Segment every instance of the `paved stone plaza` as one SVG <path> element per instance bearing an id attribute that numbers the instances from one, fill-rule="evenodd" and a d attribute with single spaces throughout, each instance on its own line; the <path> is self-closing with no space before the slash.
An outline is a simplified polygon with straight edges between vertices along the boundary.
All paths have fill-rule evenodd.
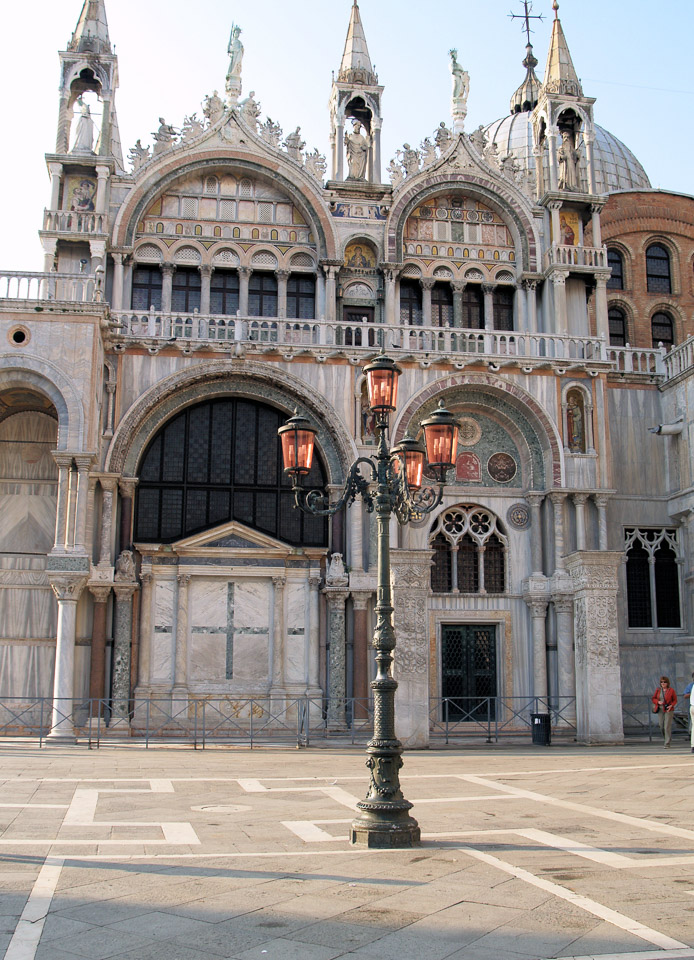
<path id="1" fill-rule="evenodd" d="M 121 748 L 39 748 L 9 744 L 2 747 L 0 867 L 0 950 L 7 960 L 61 960 L 121 958 L 132 960 L 328 960 L 349 957 L 371 960 L 505 960 L 618 955 L 623 958 L 694 958 L 694 762 L 688 749 L 646 745 L 623 748 L 493 748 L 406 754 L 402 785 L 422 829 L 422 847 L 413 850 L 378 852 L 351 849 L 345 838 L 355 803 L 365 792 L 367 780 L 362 751 L 258 751 Z"/>

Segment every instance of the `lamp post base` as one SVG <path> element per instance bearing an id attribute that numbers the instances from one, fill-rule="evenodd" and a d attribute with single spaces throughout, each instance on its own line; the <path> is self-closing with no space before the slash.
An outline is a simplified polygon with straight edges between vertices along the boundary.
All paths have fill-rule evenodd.
<path id="1" fill-rule="evenodd" d="M 420 841 L 420 829 L 416 820 L 407 814 L 407 810 L 394 810 L 392 811 L 381 811 L 376 815 L 365 810 L 363 815 L 352 822 L 350 830 L 350 841 L 352 845 L 368 848 L 411 848 L 418 845 Z"/>

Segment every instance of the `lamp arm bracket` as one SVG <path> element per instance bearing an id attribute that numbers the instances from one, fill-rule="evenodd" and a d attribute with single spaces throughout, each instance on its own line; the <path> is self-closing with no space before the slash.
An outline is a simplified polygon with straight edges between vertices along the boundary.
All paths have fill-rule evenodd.
<path id="1" fill-rule="evenodd" d="M 321 490 L 312 490 L 305 493 L 299 483 L 295 481 L 293 487 L 296 506 L 305 513 L 315 516 L 332 516 L 342 509 L 345 505 L 351 505 L 356 499 L 360 495 L 368 512 L 372 512 L 374 508 L 373 498 L 369 490 L 370 481 L 363 476 L 360 469 L 362 465 L 367 465 L 371 473 L 371 480 L 375 480 L 377 475 L 376 467 L 370 458 L 361 457 L 356 460 L 350 468 L 344 487 L 342 495 L 339 500 L 327 506 L 328 499 Z"/>

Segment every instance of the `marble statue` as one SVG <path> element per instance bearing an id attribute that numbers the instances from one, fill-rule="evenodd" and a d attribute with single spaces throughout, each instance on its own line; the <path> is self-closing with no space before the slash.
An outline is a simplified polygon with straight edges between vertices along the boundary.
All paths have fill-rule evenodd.
<path id="1" fill-rule="evenodd" d="M 115 580 L 120 581 L 135 581 L 135 565 L 133 552 L 129 550 L 125 550 L 121 552 L 116 561 L 115 570 Z"/>
<path id="2" fill-rule="evenodd" d="M 435 145 L 431 142 L 430 138 L 426 137 L 420 146 L 422 158 L 422 165 L 425 167 L 433 163 L 437 158 L 436 149 Z"/>
<path id="3" fill-rule="evenodd" d="M 178 131 L 172 126 L 167 124 L 163 117 L 159 117 L 159 121 L 160 125 L 157 131 L 151 134 L 156 142 L 154 147 L 153 156 L 157 156 L 174 146 L 175 139 L 178 135 Z"/>
<path id="4" fill-rule="evenodd" d="M 244 52 L 244 48 L 240 40 L 241 28 L 233 24 L 228 47 L 228 52 L 230 61 L 226 77 L 225 89 L 230 103 L 236 103 L 241 92 L 241 79 L 242 63 Z"/>
<path id="5" fill-rule="evenodd" d="M 326 584 L 330 586 L 346 586 L 349 581 L 344 566 L 342 554 L 338 553 L 333 553 L 331 557 L 326 579 Z"/>
<path id="6" fill-rule="evenodd" d="M 420 156 L 418 151 L 410 147 L 408 143 L 403 144 L 402 159 L 402 163 L 408 176 L 413 176 L 419 171 L 420 165 Z"/>
<path id="7" fill-rule="evenodd" d="M 185 117 L 182 132 L 182 141 L 187 142 L 194 140 L 204 132 L 204 125 L 197 117 L 196 112 L 193 115 Z"/>
<path id="8" fill-rule="evenodd" d="M 314 177 L 321 183 L 327 170 L 327 162 L 325 158 L 316 147 L 310 154 L 308 152 L 304 157 L 304 167 L 308 173 Z"/>
<path id="9" fill-rule="evenodd" d="M 480 125 L 469 135 L 471 144 L 478 153 L 484 155 L 486 141 L 486 137 L 483 125 Z"/>
<path id="10" fill-rule="evenodd" d="M 467 100 L 469 92 L 469 84 L 470 82 L 469 73 L 461 67 L 457 60 L 457 50 L 452 48 L 449 52 L 450 60 L 450 65 L 453 81 L 453 99 L 454 107 L 462 107 L 466 109 Z"/>
<path id="11" fill-rule="evenodd" d="M 130 150 L 128 156 L 133 168 L 133 172 L 137 171 L 151 159 L 150 147 L 143 147 L 139 138 Z"/>
<path id="12" fill-rule="evenodd" d="M 558 185 L 560 190 L 576 191 L 580 190 L 579 181 L 579 153 L 575 147 L 574 132 L 565 129 L 562 133 L 562 143 L 558 150 L 559 174 Z"/>
<path id="13" fill-rule="evenodd" d="M 500 164 L 500 161 L 498 151 L 498 146 L 496 142 L 488 142 L 484 150 L 484 156 L 489 164 L 498 168 Z"/>
<path id="14" fill-rule="evenodd" d="M 361 132 L 362 126 L 359 121 L 354 121 L 352 133 L 345 135 L 346 150 L 349 170 L 348 180 L 366 180 L 366 173 L 369 150 L 369 141 Z"/>
<path id="15" fill-rule="evenodd" d="M 80 98 L 77 102 L 80 108 L 80 117 L 77 125 L 75 141 L 71 152 L 89 154 L 93 153 L 93 149 L 95 125 L 91 117 L 89 105 Z"/>
<path id="16" fill-rule="evenodd" d="M 282 137 L 282 129 L 279 123 L 275 123 L 268 117 L 265 123 L 260 126 L 260 134 L 263 139 L 273 147 L 279 148 Z"/>
<path id="17" fill-rule="evenodd" d="M 442 121 L 436 130 L 434 138 L 435 143 L 441 154 L 444 154 L 447 150 L 450 144 L 452 137 L 451 131 L 446 127 L 445 122 Z"/>
<path id="18" fill-rule="evenodd" d="M 392 159 L 389 164 L 387 170 L 393 188 L 396 189 L 403 182 L 405 175 L 403 170 L 398 160 L 396 159 Z"/>
<path id="19" fill-rule="evenodd" d="M 508 154 L 501 158 L 500 162 L 501 172 L 511 180 L 515 180 L 517 172 L 521 169 L 512 154 Z"/>
<path id="20" fill-rule="evenodd" d="M 255 91 L 251 91 L 248 97 L 243 100 L 239 105 L 242 118 L 247 125 L 255 132 L 257 132 L 258 119 L 261 112 L 261 107 L 258 101 L 254 99 L 255 95 Z"/>
<path id="21" fill-rule="evenodd" d="M 300 132 L 300 127 L 297 127 L 295 131 L 287 136 L 284 143 L 285 148 L 290 158 L 300 163 L 301 161 L 301 153 L 306 146 L 305 142 L 301 139 Z"/>
<path id="22" fill-rule="evenodd" d="M 212 96 L 206 96 L 204 101 L 203 114 L 209 121 L 211 127 L 219 121 L 224 114 L 224 104 L 222 100 L 218 95 L 218 91 L 214 89 Z"/>

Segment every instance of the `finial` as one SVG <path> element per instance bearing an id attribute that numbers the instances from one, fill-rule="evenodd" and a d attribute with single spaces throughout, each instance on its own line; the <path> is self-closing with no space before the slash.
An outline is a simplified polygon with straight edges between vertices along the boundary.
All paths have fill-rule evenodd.
<path id="1" fill-rule="evenodd" d="M 558 0 L 553 0 L 553 2 L 552 7 L 555 13 L 555 20 L 558 20 L 558 13 L 559 5 Z"/>
<path id="2" fill-rule="evenodd" d="M 510 13 L 509 16 L 512 19 L 521 19 L 523 23 L 520 28 L 526 32 L 528 46 L 531 46 L 530 34 L 533 32 L 530 25 L 530 20 L 533 19 L 543 20 L 543 14 L 536 15 L 532 14 L 532 0 L 520 0 L 523 4 L 524 10 L 523 14 L 518 14 Z"/>

